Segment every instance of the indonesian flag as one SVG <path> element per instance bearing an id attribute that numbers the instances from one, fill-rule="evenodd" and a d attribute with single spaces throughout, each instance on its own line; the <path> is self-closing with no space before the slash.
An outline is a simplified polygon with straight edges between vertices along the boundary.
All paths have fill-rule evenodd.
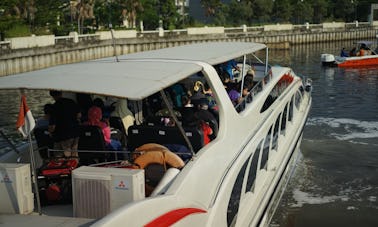
<path id="1" fill-rule="evenodd" d="M 24 95 L 22 95 L 21 100 L 19 113 L 16 125 L 18 131 L 22 134 L 25 139 L 33 129 L 35 126 L 35 121 L 30 110 L 27 105 L 26 100 L 26 96 Z"/>

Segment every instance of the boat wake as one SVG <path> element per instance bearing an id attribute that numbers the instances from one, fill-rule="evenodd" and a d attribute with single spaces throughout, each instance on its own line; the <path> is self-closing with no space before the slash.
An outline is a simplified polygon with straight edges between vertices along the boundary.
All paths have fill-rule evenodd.
<path id="1" fill-rule="evenodd" d="M 378 155 L 377 151 L 378 121 L 363 121 L 345 118 L 332 118 L 316 117 L 309 119 L 306 125 L 301 146 L 301 156 L 296 165 L 295 171 L 287 187 L 284 195 L 281 200 L 281 204 L 277 211 L 277 215 L 273 221 L 273 224 L 285 226 L 295 218 L 302 217 L 305 211 L 322 216 L 342 214 L 346 212 L 354 212 L 358 214 L 362 213 L 367 216 L 372 215 L 371 212 L 376 212 L 378 209 L 377 193 L 378 189 L 378 177 L 376 173 L 378 169 Z"/>
<path id="2" fill-rule="evenodd" d="M 308 122 L 306 127 L 310 128 L 317 127 L 317 133 L 326 138 L 325 139 L 333 138 L 342 141 L 347 141 L 351 143 L 360 144 L 371 145 L 378 146 L 376 139 L 378 136 L 378 121 L 362 121 L 353 119 L 341 118 L 327 118 L 319 117 L 317 118 L 310 118 Z M 309 140 L 313 139 L 318 140 L 319 138 L 310 136 Z"/>

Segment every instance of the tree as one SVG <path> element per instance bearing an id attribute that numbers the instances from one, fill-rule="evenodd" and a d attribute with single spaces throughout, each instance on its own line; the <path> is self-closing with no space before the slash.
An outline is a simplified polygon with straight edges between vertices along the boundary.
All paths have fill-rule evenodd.
<path id="1" fill-rule="evenodd" d="M 141 6 L 142 4 L 144 11 L 139 14 L 138 18 L 143 21 L 144 27 L 144 29 L 151 30 L 155 30 L 159 25 L 159 11 L 157 10 L 159 6 L 159 4 L 158 0 L 142 0 L 141 2 Z"/>
<path id="2" fill-rule="evenodd" d="M 293 19 L 294 23 L 298 24 L 302 24 L 306 22 L 311 22 L 311 21 L 313 17 L 313 11 L 311 3 L 309 0 L 292 0 L 293 8 Z"/>
<path id="3" fill-rule="evenodd" d="M 324 20 L 327 16 L 327 5 L 328 5 L 326 0 L 314 0 L 313 5 L 314 6 L 312 6 L 315 13 L 314 14 L 312 21 L 309 22 L 316 23 L 320 23 L 324 21 Z"/>
<path id="4" fill-rule="evenodd" d="M 159 0 L 159 19 L 162 20 L 164 29 L 172 29 L 176 27 L 176 23 L 178 23 L 179 19 L 179 14 L 178 14 L 176 5 L 174 0 Z"/>
<path id="5" fill-rule="evenodd" d="M 270 15 L 271 15 L 273 7 L 273 1 L 269 0 L 249 0 L 251 1 L 254 14 L 253 15 L 253 19 L 254 19 L 260 22 L 264 22 L 265 23 L 270 21 L 271 17 Z"/>
<path id="6" fill-rule="evenodd" d="M 227 18 L 228 16 L 227 22 L 232 25 L 235 26 L 239 26 L 243 24 L 247 24 L 250 20 L 252 15 L 253 15 L 253 8 L 251 4 L 251 2 L 245 0 L 243 1 L 232 0 L 229 5 L 228 9 Z"/>
<path id="7" fill-rule="evenodd" d="M 205 9 L 205 14 L 207 17 L 211 17 L 215 15 L 221 6 L 221 4 L 222 4 L 220 0 L 200 0 L 201 2 L 202 7 Z"/>
<path id="8" fill-rule="evenodd" d="M 292 15 L 293 10 L 293 6 L 291 5 L 290 0 L 275 0 L 274 2 L 272 14 L 273 15 L 272 20 L 276 22 L 290 22 Z"/>
<path id="9" fill-rule="evenodd" d="M 59 0 L 52 1 L 46 0 L 36 0 L 35 3 L 36 12 L 35 13 L 35 17 L 32 24 L 33 26 L 32 30 L 43 30 L 46 32 L 52 31 L 56 34 L 64 35 L 57 31 L 58 27 L 66 24 L 64 14 L 66 8 L 67 10 L 69 6 L 67 1 Z M 67 31 L 70 29 L 68 27 Z"/>

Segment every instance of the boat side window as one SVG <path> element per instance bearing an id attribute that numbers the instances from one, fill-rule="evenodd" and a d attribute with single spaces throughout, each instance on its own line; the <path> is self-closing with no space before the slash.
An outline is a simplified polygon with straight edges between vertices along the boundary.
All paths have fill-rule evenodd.
<path id="1" fill-rule="evenodd" d="M 267 163 L 269 155 L 270 146 L 270 142 L 272 130 L 272 125 L 268 133 L 265 138 L 263 145 L 263 148 L 261 160 L 260 169 L 267 169 Z"/>
<path id="2" fill-rule="evenodd" d="M 302 96 L 304 95 L 304 88 L 305 87 L 301 86 L 300 85 L 299 90 Z"/>
<path id="3" fill-rule="evenodd" d="M 293 109 L 294 107 L 293 102 L 293 98 L 294 98 L 293 96 L 289 104 L 288 119 L 288 121 L 292 121 L 293 115 Z"/>
<path id="4" fill-rule="evenodd" d="M 244 163 L 242 167 L 239 172 L 233 187 L 232 190 L 228 204 L 227 215 L 227 226 L 234 226 L 236 222 L 237 215 L 240 203 L 241 191 L 242 193 L 243 176 L 245 176 L 246 169 L 249 162 L 248 158 Z"/>
<path id="5" fill-rule="evenodd" d="M 272 148 L 273 149 L 277 151 L 278 147 L 278 140 L 280 128 L 280 127 L 279 123 L 280 124 L 281 115 L 280 113 L 276 120 L 274 127 L 273 137 Z"/>
<path id="6" fill-rule="evenodd" d="M 198 72 L 164 89 L 164 93 L 158 92 L 142 100 L 142 108 L 143 122 L 139 123 L 135 122 L 128 131 L 127 149 L 132 151 L 143 144 L 150 143 L 157 143 L 165 146 L 172 151 L 186 150 L 184 153 L 190 150 L 190 146 L 188 145 L 183 133 L 179 130 L 179 126 L 182 126 L 186 136 L 191 143 L 194 152 L 197 152 L 211 141 L 216 138 L 219 129 L 218 108 L 215 97 L 213 97 L 210 86 L 207 86 L 207 81 L 202 72 Z M 164 100 L 166 100 L 178 122 L 176 122 Z"/>
<path id="7" fill-rule="evenodd" d="M 281 127 L 281 131 L 280 131 L 282 135 L 285 135 L 285 132 L 287 120 L 287 117 L 288 107 L 289 109 L 288 104 L 286 104 L 282 114 Z"/>
<path id="8" fill-rule="evenodd" d="M 302 99 L 302 95 L 300 91 L 299 90 L 296 92 L 295 99 L 295 105 L 298 110 Z"/>
<path id="9" fill-rule="evenodd" d="M 284 74 L 271 91 L 267 98 L 266 99 L 260 112 L 261 113 L 268 109 L 275 101 L 286 89 L 293 81 L 293 76 L 289 73 L 291 72 L 288 72 Z"/>
<path id="10" fill-rule="evenodd" d="M 248 175 L 246 188 L 245 192 L 251 191 L 252 193 L 254 190 L 254 185 L 256 177 L 257 169 L 259 155 L 261 151 L 262 143 L 263 145 L 263 140 L 261 140 L 259 144 L 256 148 L 251 159 L 251 163 L 248 171 Z"/>

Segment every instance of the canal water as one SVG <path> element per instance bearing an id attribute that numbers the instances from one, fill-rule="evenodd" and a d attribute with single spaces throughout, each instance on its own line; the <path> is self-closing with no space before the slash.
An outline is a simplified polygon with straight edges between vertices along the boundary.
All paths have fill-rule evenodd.
<path id="1" fill-rule="evenodd" d="M 301 148 L 301 157 L 297 163 L 296 168 L 274 216 L 271 226 L 300 227 L 323 226 L 341 226 L 346 227 L 365 226 L 378 226 L 378 97 L 378 67 L 374 67 L 354 69 L 330 68 L 322 67 L 320 63 L 320 53 L 327 53 L 337 54 L 342 47 L 352 48 L 352 42 L 323 43 L 294 46 L 287 50 L 270 50 L 270 64 L 275 65 L 289 66 L 299 75 L 311 78 L 313 82 L 313 104 L 307 124 L 305 128 Z M 19 102 L 19 94 L 15 91 L 0 91 L 0 129 L 9 136 L 15 144 L 24 143 L 16 133 L 15 126 Z M 45 92 L 28 92 L 28 103 L 36 118 L 41 115 L 43 106 L 47 102 L 54 102 Z M 0 137 L 0 149 L 5 143 Z"/>
<path id="2" fill-rule="evenodd" d="M 319 62 L 321 53 L 327 53 L 338 54 L 342 47 L 351 48 L 352 42 L 342 42 L 338 43 L 327 43 L 297 46 L 293 47 L 288 51 L 271 51 L 271 62 L 292 67 L 299 74 L 313 79 L 313 106 L 304 133 L 301 148 L 301 156 L 294 173 L 283 196 L 272 222 L 271 226 L 300 227 L 325 226 L 333 227 L 378 226 L 378 80 L 378 67 L 346 69 L 322 67 Z"/>

